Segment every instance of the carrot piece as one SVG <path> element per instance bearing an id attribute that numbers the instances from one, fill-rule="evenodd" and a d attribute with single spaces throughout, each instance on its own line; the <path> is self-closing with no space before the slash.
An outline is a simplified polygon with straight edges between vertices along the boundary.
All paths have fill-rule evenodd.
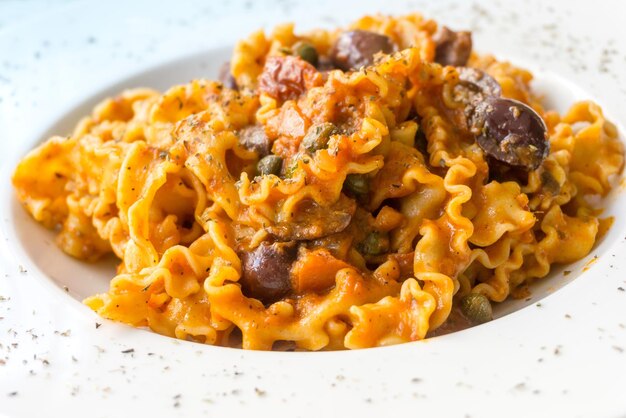
<path id="1" fill-rule="evenodd" d="M 390 255 L 389 258 L 394 259 L 398 264 L 400 271 L 400 275 L 399 279 L 404 280 L 407 278 L 414 277 L 414 252 L 401 254 L 399 253 Z"/>
<path id="2" fill-rule="evenodd" d="M 392 208 L 388 206 L 383 206 L 376 217 L 374 227 L 379 230 L 383 232 L 387 232 L 401 225 L 404 220 L 404 215 Z"/>
<path id="3" fill-rule="evenodd" d="M 331 287 L 335 284 L 335 276 L 338 271 L 351 265 L 332 256 L 328 250 L 322 249 L 317 249 L 312 251 L 307 251 L 299 256 L 292 269 L 292 281 L 293 289 L 298 293 L 304 293 L 310 291 L 322 291 Z"/>

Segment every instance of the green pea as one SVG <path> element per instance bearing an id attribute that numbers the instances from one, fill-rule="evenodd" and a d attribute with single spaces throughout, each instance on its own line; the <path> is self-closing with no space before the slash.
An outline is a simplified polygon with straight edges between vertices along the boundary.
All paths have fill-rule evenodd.
<path id="1" fill-rule="evenodd" d="M 271 154 L 262 158 L 257 164 L 257 170 L 260 175 L 266 175 L 273 174 L 278 176 L 280 174 L 282 166 L 282 158 L 276 155 Z"/>
<path id="2" fill-rule="evenodd" d="M 311 127 L 303 139 L 301 145 L 307 152 L 312 153 L 316 151 L 327 147 L 330 136 L 338 131 L 333 123 L 325 122 Z"/>
<path id="3" fill-rule="evenodd" d="M 307 42 L 301 41 L 293 45 L 293 52 L 301 58 L 314 66 L 316 66 L 318 62 L 318 53 L 314 46 Z"/>
<path id="4" fill-rule="evenodd" d="M 389 239 L 387 235 L 376 231 L 372 231 L 366 236 L 365 240 L 358 245 L 358 249 L 364 254 L 371 255 L 378 255 L 386 253 L 389 249 Z"/>
<path id="5" fill-rule="evenodd" d="M 344 183 L 345 188 L 355 196 L 361 196 L 369 194 L 369 181 L 367 175 L 363 174 L 348 174 Z"/>
<path id="6" fill-rule="evenodd" d="M 462 312 L 466 317 L 467 319 L 476 324 L 481 324 L 489 321 L 493 319 L 492 307 L 487 297 L 478 293 L 470 293 L 462 298 L 460 306 Z"/>

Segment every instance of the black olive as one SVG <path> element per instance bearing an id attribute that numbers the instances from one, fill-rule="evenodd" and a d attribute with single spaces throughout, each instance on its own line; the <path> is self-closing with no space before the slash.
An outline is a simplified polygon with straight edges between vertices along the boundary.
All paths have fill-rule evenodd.
<path id="1" fill-rule="evenodd" d="M 369 192 L 369 183 L 368 176 L 364 174 L 348 174 L 344 183 L 344 188 L 348 191 L 353 195 L 357 196 L 362 195 L 367 195 Z"/>
<path id="2" fill-rule="evenodd" d="M 260 158 L 269 154 L 271 149 L 271 142 L 265 131 L 264 125 L 251 125 L 242 129 L 237 133 L 238 137 L 238 143 L 248 150 L 257 152 Z"/>
<path id="3" fill-rule="evenodd" d="M 471 99 L 484 98 L 491 96 L 500 97 L 502 93 L 501 87 L 497 81 L 485 72 L 477 68 L 465 67 L 458 67 L 457 71 L 459 75 L 459 83 L 456 87 L 460 87 L 467 92 Z M 463 93 L 460 88 L 455 93 Z"/>
<path id="4" fill-rule="evenodd" d="M 460 32 L 455 32 L 444 26 L 432 37 L 436 44 L 435 55 L 435 61 L 441 65 L 462 66 L 466 65 L 472 50 L 472 43 L 471 32 L 462 31 Z"/>
<path id="5" fill-rule="evenodd" d="M 266 305 L 275 302 L 291 291 L 292 287 L 290 273 L 292 264 L 295 260 L 297 255 L 297 249 L 295 245 L 290 243 L 275 243 L 271 244 L 264 242 L 252 251 L 241 252 L 239 255 L 242 263 L 242 274 L 239 281 L 244 295 L 258 299 Z"/>
<path id="6" fill-rule="evenodd" d="M 301 147 L 309 153 L 313 153 L 318 150 L 326 148 L 331 135 L 335 134 L 338 131 L 333 123 L 325 122 L 320 124 L 312 126 L 302 140 Z"/>
<path id="7" fill-rule="evenodd" d="M 477 105 L 473 112 L 470 125 L 478 144 L 488 156 L 511 166 L 523 168 L 528 171 L 533 170 L 540 166 L 549 153 L 550 147 L 547 132 L 547 128 L 541 117 L 530 107 L 516 100 L 494 97 L 488 97 Z"/>
<path id="8" fill-rule="evenodd" d="M 453 90 L 453 97 L 455 101 L 463 104 L 463 114 L 457 123 L 470 129 L 471 118 L 476 106 L 490 96 L 497 97 L 501 97 L 501 88 L 497 81 L 483 71 L 475 68 L 467 67 L 458 67 L 459 82 L 455 86 Z"/>
<path id="9" fill-rule="evenodd" d="M 271 154 L 262 158 L 257 164 L 257 170 L 260 175 L 267 175 L 271 174 L 279 176 L 282 168 L 282 157 L 275 155 Z"/>
<path id="10" fill-rule="evenodd" d="M 492 308 L 490 302 L 484 295 L 477 293 L 470 293 L 461 299 L 460 307 L 462 312 L 466 318 L 475 324 L 481 324 L 489 321 L 493 319 Z"/>
<path id="11" fill-rule="evenodd" d="M 336 67 L 344 71 L 355 70 L 373 64 L 373 58 L 376 53 L 381 52 L 388 54 L 394 51 L 395 47 L 391 39 L 384 35 L 362 30 L 344 31 L 336 41 L 330 55 L 333 62 Z"/>
<path id="12" fill-rule="evenodd" d="M 301 41 L 293 45 L 292 49 L 295 54 L 301 58 L 316 67 L 318 63 L 318 53 L 315 47 L 309 43 Z"/>
<path id="13" fill-rule="evenodd" d="M 230 61 L 227 61 L 221 66 L 218 77 L 218 80 L 223 83 L 225 87 L 232 89 L 237 90 L 238 88 L 236 81 L 231 72 L 230 66 Z"/>

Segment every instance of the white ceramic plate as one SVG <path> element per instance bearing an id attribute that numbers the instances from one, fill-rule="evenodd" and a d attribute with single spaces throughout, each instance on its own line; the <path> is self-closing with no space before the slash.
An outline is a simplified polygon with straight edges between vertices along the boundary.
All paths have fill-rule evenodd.
<path id="1" fill-rule="evenodd" d="M 532 300 L 502 304 L 496 321 L 465 331 L 416 343 L 352 352 L 306 353 L 249 352 L 178 341 L 101 319 L 80 303 L 81 298 L 106 289 L 113 272 L 113 259 L 92 266 L 67 257 L 55 247 L 52 234 L 33 222 L 15 200 L 9 179 L 16 162 L 29 149 L 52 133 L 65 133 L 99 100 L 127 87 L 146 86 L 162 89 L 202 76 L 214 76 L 236 40 L 257 28 L 294 20 L 301 29 L 342 24 L 366 13 L 420 11 L 454 28 L 472 28 L 476 49 L 525 66 L 537 74 L 536 86 L 550 106 L 563 110 L 576 99 L 593 98 L 620 127 L 626 122 L 626 28 L 621 21 L 625 10 L 621 2 L 557 1 L 547 5 L 538 0 L 511 2 L 404 2 L 387 0 L 384 5 L 371 1 L 297 3 L 274 1 L 235 3 L 225 6 L 200 2 L 185 3 L 184 8 L 150 2 L 116 3 L 67 3 L 0 32 L 0 297 L 0 414 L 11 416 L 240 416 L 249 410 L 256 416 L 389 416 L 392 412 L 429 416 L 579 416 L 610 417 L 626 415 L 626 259 L 626 198 L 623 181 L 606 201 L 606 216 L 615 215 L 616 223 L 588 257 L 573 265 L 557 268 L 534 288 Z"/>

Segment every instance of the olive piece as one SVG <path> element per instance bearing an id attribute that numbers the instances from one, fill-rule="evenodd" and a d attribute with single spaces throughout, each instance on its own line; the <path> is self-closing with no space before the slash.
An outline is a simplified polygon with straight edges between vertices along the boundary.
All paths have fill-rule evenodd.
<path id="1" fill-rule="evenodd" d="M 264 157 L 270 153 L 272 143 L 266 133 L 263 125 L 251 125 L 242 129 L 237 133 L 239 145 L 250 151 L 256 152 L 260 157 Z"/>
<path id="2" fill-rule="evenodd" d="M 484 97 L 492 96 L 499 97 L 502 95 L 502 88 L 498 82 L 495 79 L 485 72 L 477 68 L 465 67 L 458 67 L 457 71 L 459 74 L 459 84 L 467 90 L 476 94 L 480 94 Z"/>
<path id="3" fill-rule="evenodd" d="M 490 303 L 486 296 L 478 293 L 470 293 L 462 298 L 460 304 L 461 310 L 465 317 L 473 323 L 476 324 L 481 324 L 489 321 L 493 319 L 492 308 Z"/>
<path id="4" fill-rule="evenodd" d="M 231 72 L 231 66 L 230 61 L 225 61 L 222 65 L 219 71 L 218 80 L 226 87 L 232 89 L 237 90 L 238 88 L 236 81 Z"/>
<path id="5" fill-rule="evenodd" d="M 326 148 L 329 140 L 330 136 L 334 134 L 337 130 L 334 124 L 327 122 L 325 122 L 311 127 L 303 139 L 301 145 L 307 152 L 312 153 L 318 150 Z"/>
<path id="6" fill-rule="evenodd" d="M 271 154 L 262 158 L 257 164 L 257 170 L 260 175 L 267 175 L 271 174 L 279 176 L 282 168 L 282 157 L 275 155 Z"/>
<path id="7" fill-rule="evenodd" d="M 455 86 L 453 90 L 453 96 L 455 101 L 464 104 L 463 113 L 458 115 L 459 118 L 457 123 L 461 126 L 465 126 L 471 128 L 470 123 L 471 117 L 477 105 L 488 97 L 500 97 L 502 92 L 501 87 L 498 82 L 482 70 L 468 67 L 457 67 L 457 71 L 459 76 L 459 81 Z"/>
<path id="8" fill-rule="evenodd" d="M 540 166 L 549 153 L 550 146 L 547 133 L 547 128 L 541 117 L 530 107 L 516 100 L 493 97 L 488 97 L 477 105 L 471 118 L 470 129 L 476 136 L 476 141 L 486 154 L 499 161 L 514 167 L 519 167 L 529 171 L 533 170 Z"/>
<path id="9" fill-rule="evenodd" d="M 367 175 L 361 174 L 348 174 L 345 181 L 344 185 L 346 189 L 354 195 L 367 195 L 369 192 L 369 183 Z"/>
<path id="10" fill-rule="evenodd" d="M 311 44 L 307 42 L 300 41 L 293 45 L 292 49 L 295 54 L 301 58 L 316 67 L 318 63 L 318 53 L 315 47 Z"/>
<path id="11" fill-rule="evenodd" d="M 444 26 L 432 37 L 436 44 L 434 61 L 442 65 L 461 66 L 466 65 L 472 50 L 472 43 L 471 32 L 463 31 L 459 32 L 455 32 Z"/>
<path id="12" fill-rule="evenodd" d="M 290 271 L 292 264 L 296 259 L 297 247 L 291 243 L 272 243 L 262 242 L 255 250 L 238 253 L 241 259 L 242 274 L 239 281 L 244 295 L 258 299 L 266 305 L 275 302 L 292 290 Z"/>
<path id="13" fill-rule="evenodd" d="M 387 235 L 380 233 L 376 231 L 372 231 L 366 236 L 365 240 L 358 245 L 358 249 L 364 254 L 369 255 L 378 255 L 386 253 L 389 249 L 389 239 Z"/>
<path id="14" fill-rule="evenodd" d="M 344 71 L 354 70 L 362 67 L 371 65 L 374 61 L 373 58 L 376 53 L 381 52 L 388 54 L 394 51 L 395 47 L 391 39 L 387 36 L 372 32 L 362 30 L 344 31 L 337 39 L 331 51 L 330 56 L 335 66 Z"/>

